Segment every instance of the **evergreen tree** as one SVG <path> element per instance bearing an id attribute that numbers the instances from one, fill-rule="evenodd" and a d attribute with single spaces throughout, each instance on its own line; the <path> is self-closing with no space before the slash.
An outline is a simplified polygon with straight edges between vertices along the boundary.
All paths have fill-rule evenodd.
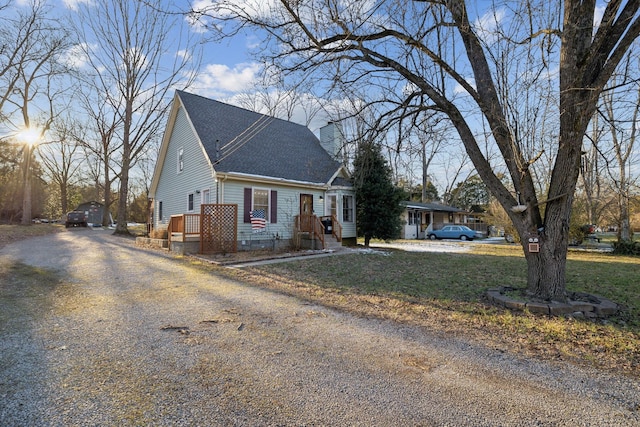
<path id="1" fill-rule="evenodd" d="M 473 212 L 482 212 L 486 210 L 490 200 L 489 190 L 478 175 L 473 175 L 464 181 L 458 183 L 451 193 L 448 203 L 453 206 Z"/>
<path id="2" fill-rule="evenodd" d="M 387 240 L 399 237 L 402 227 L 401 214 L 403 210 L 401 203 L 405 198 L 404 191 L 394 186 L 392 179 L 392 172 L 381 152 L 380 146 L 372 142 L 364 142 L 359 145 L 353 164 L 354 170 L 353 174 L 354 188 L 356 192 L 356 206 L 357 228 L 358 235 L 364 237 L 366 248 L 372 238 Z"/>
<path id="3" fill-rule="evenodd" d="M 422 184 L 419 184 L 412 188 L 411 189 L 410 201 L 421 202 L 440 202 L 441 199 L 435 186 L 431 181 L 427 181 L 425 195 L 426 196 L 423 200 L 422 193 Z"/>

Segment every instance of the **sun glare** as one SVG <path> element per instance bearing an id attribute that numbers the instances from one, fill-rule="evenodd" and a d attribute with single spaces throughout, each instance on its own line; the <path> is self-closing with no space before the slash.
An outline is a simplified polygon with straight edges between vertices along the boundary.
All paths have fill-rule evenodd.
<path id="1" fill-rule="evenodd" d="M 28 128 L 19 133 L 19 139 L 20 141 L 30 145 L 35 145 L 40 139 L 40 132 L 36 129 L 32 128 Z"/>

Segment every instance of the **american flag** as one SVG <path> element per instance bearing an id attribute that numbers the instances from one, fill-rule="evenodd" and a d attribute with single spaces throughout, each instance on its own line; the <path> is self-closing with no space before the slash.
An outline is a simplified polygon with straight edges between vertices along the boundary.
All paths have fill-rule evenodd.
<path id="1" fill-rule="evenodd" d="M 266 227 L 266 217 L 264 208 L 250 211 L 252 230 L 255 232 L 259 232 L 263 231 Z"/>

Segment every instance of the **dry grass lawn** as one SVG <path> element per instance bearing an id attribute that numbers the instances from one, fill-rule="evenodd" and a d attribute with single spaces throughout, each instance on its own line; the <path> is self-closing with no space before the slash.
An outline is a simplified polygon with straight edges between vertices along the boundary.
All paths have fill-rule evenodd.
<path id="1" fill-rule="evenodd" d="M 475 253 L 464 254 L 387 251 L 383 253 L 360 253 L 259 266 L 231 273 L 243 280 L 284 293 L 351 312 L 359 316 L 380 318 L 420 325 L 435 331 L 474 340 L 502 351 L 531 356 L 546 360 L 561 360 L 640 377 L 640 259 L 592 253 L 572 253 L 568 261 L 567 281 L 569 290 L 587 292 L 605 297 L 622 304 L 623 310 L 618 316 L 604 320 L 585 320 L 535 315 L 527 312 L 515 312 L 489 304 L 483 294 L 487 288 L 503 285 L 522 287 L 526 285 L 525 262 L 518 247 L 481 245 Z"/>

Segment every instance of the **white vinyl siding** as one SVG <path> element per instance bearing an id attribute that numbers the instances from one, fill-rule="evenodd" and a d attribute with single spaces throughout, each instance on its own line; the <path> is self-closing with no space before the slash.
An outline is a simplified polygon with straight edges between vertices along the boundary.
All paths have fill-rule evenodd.
<path id="1" fill-rule="evenodd" d="M 160 227 L 167 226 L 170 216 L 187 213 L 189 206 L 188 195 L 207 188 L 211 196 L 216 195 L 216 185 L 210 165 L 188 121 L 182 107 L 177 114 L 167 149 L 167 153 L 159 180 L 155 197 L 156 201 L 163 200 L 162 216 L 160 220 L 158 202 L 156 202 L 155 220 Z M 202 198 L 193 196 L 193 212 L 199 213 Z M 176 174 L 179 169 L 179 150 L 182 151 L 183 168 L 182 173 Z"/>
<path id="2" fill-rule="evenodd" d="M 314 198 L 314 208 L 319 216 L 322 212 L 317 210 L 323 205 L 319 198 L 323 196 L 327 199 L 334 196 L 337 202 L 338 219 L 342 222 L 341 216 L 343 196 L 348 196 L 354 200 L 352 191 L 345 190 L 333 191 L 325 196 L 322 190 L 302 186 L 298 187 L 265 184 L 253 185 L 249 182 L 243 181 L 234 181 L 230 179 L 224 182 L 224 199 L 219 203 L 227 203 L 238 204 L 238 240 L 252 238 L 251 223 L 245 223 L 243 215 L 244 209 L 244 188 L 252 188 L 268 189 L 270 196 L 272 191 L 277 191 L 277 223 L 268 223 L 267 230 L 269 234 L 276 234 L 283 239 L 291 239 L 295 217 L 299 214 L 300 204 L 300 194 L 311 194 Z M 351 222 L 342 223 L 343 238 L 352 238 L 356 236 L 355 220 Z M 270 198 L 270 203 L 274 202 Z"/>
<path id="3" fill-rule="evenodd" d="M 356 238 L 356 224 L 355 217 L 350 222 L 344 220 L 344 203 L 345 197 L 349 197 L 352 202 L 351 208 L 353 209 L 352 216 L 355 215 L 355 199 L 353 191 L 346 189 L 341 189 L 337 190 L 331 190 L 327 193 L 326 198 L 329 202 L 328 203 L 329 212 L 326 214 L 335 214 L 342 226 L 342 234 L 343 238 Z M 332 206 L 332 199 L 335 199 L 335 212 Z"/>
<path id="4" fill-rule="evenodd" d="M 241 241 L 253 237 L 251 223 L 244 223 L 244 189 L 247 188 L 263 190 L 268 190 L 269 204 L 266 208 L 266 212 L 268 216 L 267 232 L 270 238 L 276 234 L 282 239 L 288 239 L 292 238 L 292 234 L 295 216 L 299 214 L 300 193 L 313 194 L 317 204 L 322 191 L 318 190 L 313 190 L 303 187 L 294 187 L 275 185 L 268 185 L 264 183 L 257 185 L 253 185 L 249 182 L 242 182 L 229 180 L 224 182 L 224 199 L 221 203 L 227 203 L 238 204 L 238 237 Z M 271 198 L 274 190 L 278 196 L 275 202 L 277 207 L 277 219 L 274 224 L 270 216 L 271 206 L 274 202 Z M 254 202 L 254 195 L 252 192 L 252 205 Z M 248 208 L 256 208 L 255 205 Z"/>

